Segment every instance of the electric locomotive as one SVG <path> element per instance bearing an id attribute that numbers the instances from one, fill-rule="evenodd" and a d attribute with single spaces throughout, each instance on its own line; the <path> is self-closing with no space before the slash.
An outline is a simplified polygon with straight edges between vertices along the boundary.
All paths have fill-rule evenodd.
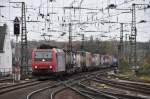
<path id="1" fill-rule="evenodd" d="M 60 73 L 64 73 L 65 71 L 65 54 L 63 50 L 61 49 L 54 48 L 50 49 L 34 49 L 32 52 L 32 63 L 33 75 L 51 75 L 56 74 L 56 75 Z"/>

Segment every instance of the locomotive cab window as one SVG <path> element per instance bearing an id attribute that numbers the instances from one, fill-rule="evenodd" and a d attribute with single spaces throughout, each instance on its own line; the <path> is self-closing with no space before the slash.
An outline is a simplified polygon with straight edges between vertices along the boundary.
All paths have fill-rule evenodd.
<path id="1" fill-rule="evenodd" d="M 35 60 L 38 61 L 51 61 L 52 59 L 52 52 L 48 51 L 44 51 L 44 52 L 37 51 L 36 53 L 35 51 Z"/>

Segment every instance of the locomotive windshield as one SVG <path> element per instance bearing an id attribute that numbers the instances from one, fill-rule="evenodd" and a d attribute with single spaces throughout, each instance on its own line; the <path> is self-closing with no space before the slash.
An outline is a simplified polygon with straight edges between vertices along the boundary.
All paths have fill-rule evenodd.
<path id="1" fill-rule="evenodd" d="M 46 51 L 42 52 L 40 51 L 36 51 L 35 54 L 35 60 L 38 61 L 48 61 L 52 60 L 52 52 L 50 51 Z"/>

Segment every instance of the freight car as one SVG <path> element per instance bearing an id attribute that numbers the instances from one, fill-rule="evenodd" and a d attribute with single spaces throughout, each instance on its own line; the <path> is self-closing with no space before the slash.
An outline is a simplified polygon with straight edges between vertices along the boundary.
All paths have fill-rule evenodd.
<path id="1" fill-rule="evenodd" d="M 101 55 L 101 65 L 106 66 L 110 66 L 112 63 L 112 59 L 111 55 Z"/>
<path id="2" fill-rule="evenodd" d="M 93 69 L 96 69 L 100 67 L 100 55 L 98 54 L 93 54 L 92 58 L 93 60 L 92 61 Z"/>
<path id="3" fill-rule="evenodd" d="M 109 66 L 113 67 L 117 67 L 118 65 L 118 61 L 117 57 L 116 57 L 112 55 L 104 54 L 106 55 L 101 55 L 101 60 L 100 58 L 101 62 L 101 65 L 104 67 L 109 67 Z"/>

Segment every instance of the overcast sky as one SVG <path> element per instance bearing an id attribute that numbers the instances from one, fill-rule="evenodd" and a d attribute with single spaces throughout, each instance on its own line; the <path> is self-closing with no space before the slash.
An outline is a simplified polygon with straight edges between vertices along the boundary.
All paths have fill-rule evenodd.
<path id="1" fill-rule="evenodd" d="M 75 7 L 79 7 L 80 3 L 82 0 L 56 0 L 53 2 L 49 2 L 49 0 L 0 0 L 0 5 L 4 5 L 7 7 L 0 8 L 0 24 L 7 23 L 9 27 L 10 35 L 11 33 L 11 38 L 14 39 L 13 32 L 13 23 L 12 21 L 16 16 L 21 17 L 21 8 L 20 4 L 13 4 L 8 2 L 11 2 L 24 1 L 26 4 L 27 9 L 26 12 L 27 21 L 40 21 L 38 22 L 27 22 L 28 39 L 31 40 L 40 40 L 44 39 L 40 36 L 44 33 L 49 34 L 47 35 L 52 35 L 52 40 L 57 40 L 61 41 L 68 40 L 68 25 L 66 25 L 70 22 L 70 18 L 73 24 L 72 27 L 72 31 L 73 35 L 75 35 L 79 33 L 83 33 L 87 38 L 91 35 L 93 35 L 95 39 L 96 38 L 103 39 L 103 40 L 112 38 L 116 37 L 116 39 L 119 39 L 120 33 L 120 24 L 118 23 L 102 23 L 107 21 L 116 22 L 130 23 L 131 21 L 131 12 L 129 13 L 121 13 L 124 12 L 130 12 L 128 11 L 122 10 L 106 9 L 107 5 L 113 4 L 117 5 L 117 9 L 130 9 L 133 2 L 134 3 L 150 4 L 150 0 L 83 0 L 82 4 L 81 7 L 84 8 L 90 8 L 87 10 L 88 9 L 76 10 L 67 10 L 67 9 L 64 11 L 63 7 L 68 7 L 72 6 Z M 137 41 L 148 41 L 150 38 L 150 9 L 143 10 L 139 10 L 137 9 L 144 8 L 139 6 L 136 10 L 136 19 L 137 23 L 142 20 L 146 20 L 148 22 L 144 23 L 137 24 L 137 30 L 138 32 L 137 37 Z M 124 25 L 124 30 L 127 30 L 123 33 L 125 34 L 130 34 L 131 32 L 131 25 Z M 67 34 L 62 37 L 59 36 L 63 33 L 62 32 L 63 30 Z M 103 38 L 99 35 L 106 35 L 110 37 L 104 38 Z M 81 37 L 77 37 L 73 39 L 76 40 L 81 40 Z M 63 22 L 65 19 L 66 26 L 62 27 Z M 60 32 L 52 32 L 49 30 L 55 30 Z M 79 22 L 82 23 L 91 23 L 89 24 L 78 24 Z M 91 9 L 96 9 L 94 10 L 89 10 Z M 40 15 L 44 15 L 43 17 Z M 87 31 L 92 31 L 90 32 Z"/>

